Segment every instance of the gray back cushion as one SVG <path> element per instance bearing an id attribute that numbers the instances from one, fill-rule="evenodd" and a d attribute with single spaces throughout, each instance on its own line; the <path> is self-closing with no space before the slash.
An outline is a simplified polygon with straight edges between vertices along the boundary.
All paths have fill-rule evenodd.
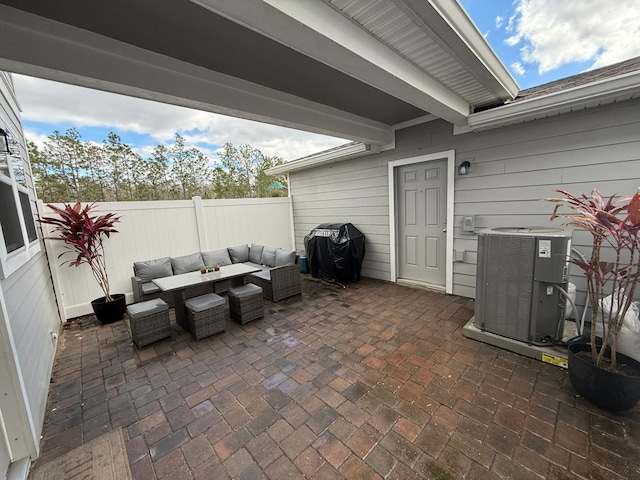
<path id="1" fill-rule="evenodd" d="M 175 275 L 196 271 L 199 271 L 204 265 L 202 258 L 201 252 L 197 252 L 192 254 L 184 256 L 171 258 L 171 264 Z"/>
<path id="2" fill-rule="evenodd" d="M 162 258 L 144 261 L 134 263 L 134 275 L 142 280 L 143 283 L 149 282 L 154 279 L 173 275 L 170 257 L 164 257 Z"/>
<path id="3" fill-rule="evenodd" d="M 272 267 L 276 266 L 276 247 L 265 246 L 263 250 L 262 255 L 261 263 L 267 266 Z"/>
<path id="4" fill-rule="evenodd" d="M 212 266 L 221 265 L 219 266 L 231 265 L 232 263 L 228 250 L 225 248 L 214 251 L 206 252 L 202 252 L 203 263 L 204 261 L 205 266 Z"/>
<path id="5" fill-rule="evenodd" d="M 295 265 L 295 258 L 296 252 L 292 250 L 293 251 L 284 250 L 280 248 L 276 250 L 276 259 L 275 266 L 280 266 Z"/>
<path id="6" fill-rule="evenodd" d="M 263 245 L 255 244 L 252 243 L 249 250 L 249 261 L 258 264 L 260 264 L 264 247 Z"/>
<path id="7" fill-rule="evenodd" d="M 228 250 L 232 263 L 240 263 L 245 262 L 249 260 L 249 246 L 246 244 L 242 245 L 233 247 L 228 247 Z"/>

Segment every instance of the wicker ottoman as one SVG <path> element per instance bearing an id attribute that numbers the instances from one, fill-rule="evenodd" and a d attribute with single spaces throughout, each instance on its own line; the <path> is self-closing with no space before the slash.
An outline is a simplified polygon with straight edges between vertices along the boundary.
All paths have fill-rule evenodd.
<path id="1" fill-rule="evenodd" d="M 157 299 L 150 300 L 133 304 L 127 307 L 127 313 L 130 318 L 130 325 L 133 341 L 136 347 L 140 348 L 151 343 L 165 338 L 171 336 L 171 331 L 168 311 L 169 307 L 167 303 L 158 297 Z"/>
<path id="2" fill-rule="evenodd" d="M 224 298 L 214 293 L 203 295 L 189 299 L 185 302 L 185 306 L 187 313 L 187 322 L 189 330 L 197 341 L 198 340 L 217 333 L 225 331 L 225 320 L 227 316 L 227 306 Z"/>
<path id="3" fill-rule="evenodd" d="M 233 288 L 228 291 L 231 318 L 238 323 L 243 325 L 248 322 L 264 316 L 264 310 L 262 300 L 262 288 L 254 284 L 250 283 L 242 286 Z"/>

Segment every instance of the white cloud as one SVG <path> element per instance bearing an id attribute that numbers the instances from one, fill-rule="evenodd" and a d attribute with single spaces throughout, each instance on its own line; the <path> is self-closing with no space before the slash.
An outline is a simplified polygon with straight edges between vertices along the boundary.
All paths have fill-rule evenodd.
<path id="1" fill-rule="evenodd" d="M 556 69 L 567 63 L 576 62 L 593 62 L 591 68 L 597 68 L 640 55 L 640 2 L 636 1 L 613 2 L 605 0 L 562 1 L 552 0 L 517 0 L 515 12 L 509 19 L 507 29 L 512 35 L 505 40 L 506 44 L 511 46 L 520 45 L 522 62 L 538 64 L 538 70 L 540 74 Z"/>
<path id="2" fill-rule="evenodd" d="M 513 72 L 520 76 L 524 75 L 526 71 L 520 62 L 515 62 L 510 65 L 510 66 Z"/>
<path id="3" fill-rule="evenodd" d="M 495 21 L 496 28 L 501 28 L 504 23 L 505 17 L 499 16 L 500 15 L 496 16 Z"/>
<path id="4" fill-rule="evenodd" d="M 205 153 L 213 157 L 215 153 L 214 145 L 221 145 L 228 141 L 235 145 L 248 144 L 269 156 L 278 155 L 287 161 L 337 146 L 349 141 L 317 134 L 170 105 L 19 75 L 13 75 L 18 99 L 22 110 L 22 119 L 53 124 L 72 124 L 81 131 L 83 127 L 103 127 L 150 135 L 157 143 L 153 145 L 139 145 L 134 149 L 145 158 L 157 144 L 171 142 L 176 132 L 181 134 L 189 145 L 204 143 L 212 145 L 210 151 L 202 145 L 197 146 Z M 37 144 L 42 144 L 46 138 L 25 130 L 26 137 Z"/>
<path id="5" fill-rule="evenodd" d="M 26 128 L 24 128 L 24 132 L 26 139 L 34 143 L 40 148 L 42 148 L 47 139 L 48 138 L 46 134 L 39 134 L 35 132 L 31 131 Z"/>

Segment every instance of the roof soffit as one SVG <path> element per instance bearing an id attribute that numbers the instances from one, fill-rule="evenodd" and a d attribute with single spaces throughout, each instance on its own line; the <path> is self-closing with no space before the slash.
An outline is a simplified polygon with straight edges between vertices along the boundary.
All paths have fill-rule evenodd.
<path id="1" fill-rule="evenodd" d="M 376 144 L 387 144 L 394 138 L 391 128 L 387 125 L 331 107 L 213 71 L 82 29 L 6 6 L 0 4 L 0 69 L 91 88 L 253 120 Z"/>
<path id="2" fill-rule="evenodd" d="M 371 19 L 353 17 L 338 7 L 348 10 L 348 4 L 340 0 L 251 0 L 235 1 L 213 0 L 113 0 L 87 5 L 81 0 L 61 0 L 52 4 L 38 0 L 0 0 L 0 4 L 9 5 L 49 20 L 51 25 L 58 22 L 153 53 L 198 67 L 219 78 L 224 75 L 241 79 L 242 89 L 250 83 L 288 95 L 286 102 L 302 99 L 295 115 L 300 118 L 310 102 L 332 108 L 335 115 L 344 110 L 349 122 L 370 123 L 373 129 L 416 120 L 429 113 L 457 125 L 466 125 L 470 111 L 479 105 L 500 103 L 510 92 L 509 78 L 504 79 L 487 44 L 458 4 L 449 0 L 350 0 L 349 4 L 367 7 L 372 14 Z M 357 136 L 370 143 L 383 143 L 382 136 Z M 242 117 L 241 107 L 234 109 L 229 100 L 224 108 Z M 265 112 L 253 112 L 249 117 L 269 119 Z M 284 111 L 276 123 L 296 125 L 283 117 Z M 54 50 L 48 64 L 54 65 L 53 59 L 63 55 Z M 23 34 L 25 42 L 41 33 L 34 31 L 32 35 Z M 76 41 L 63 35 L 58 38 L 59 42 Z M 304 130 L 319 131 L 315 126 L 301 125 Z M 67 56 L 67 60 L 55 60 L 70 65 L 74 60 Z M 357 139 L 354 135 L 345 131 L 342 137 Z M 155 28 L 139 28 L 144 21 Z M 81 68 L 71 73 L 78 80 Z M 90 50 L 93 45 L 78 46 Z M 216 111 L 207 102 L 207 110 Z M 146 88 L 137 81 L 136 87 Z"/>
<path id="3" fill-rule="evenodd" d="M 306 2 L 290 0 L 275 0 L 232 2 L 220 2 L 216 0 L 193 0 L 202 6 L 279 42 L 316 60 L 331 66 L 348 75 L 419 108 L 455 124 L 465 124 L 470 107 L 466 101 L 375 38 L 368 32 L 329 5 L 319 0 Z"/>
<path id="4" fill-rule="evenodd" d="M 389 125 L 422 116 L 427 112 L 392 96 L 286 46 L 206 9 L 194 2 L 181 0 L 112 0 L 94 3 L 88 8 L 85 0 L 60 0 L 54 3 L 37 0 L 0 0 L 0 4 L 5 4 L 40 17 L 78 28 L 216 72 L 231 76 Z M 242 0 L 243 5 L 251 6 L 251 0 Z M 153 25 L 153 28 L 139 28 L 143 24 Z"/>
<path id="5" fill-rule="evenodd" d="M 422 0 L 323 0 L 420 70 L 431 77 L 463 99 L 473 107 L 497 103 L 514 98 L 518 91 L 518 86 L 466 14 L 456 2 L 431 2 Z"/>

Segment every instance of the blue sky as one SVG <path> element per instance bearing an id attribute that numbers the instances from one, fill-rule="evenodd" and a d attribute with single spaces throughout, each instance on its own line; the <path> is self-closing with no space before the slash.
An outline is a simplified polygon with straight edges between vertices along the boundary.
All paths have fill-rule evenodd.
<path id="1" fill-rule="evenodd" d="M 277 155 L 290 160 L 331 148 L 349 141 L 275 126 L 112 94 L 23 76 L 15 75 L 14 79 L 26 137 L 40 146 L 55 129 L 63 133 L 73 125 L 85 140 L 100 142 L 112 131 L 146 159 L 154 148 L 159 144 L 171 144 L 176 132 L 185 137 L 188 146 L 196 146 L 213 159 L 218 149 L 227 141 L 235 145 L 248 144 L 268 155 Z M 616 2 L 609 0 L 460 0 L 461 4 L 521 88 L 525 89 L 588 70 L 608 65 L 640 55 L 640 0 L 624 0 Z"/>
<path id="2" fill-rule="evenodd" d="M 594 62 L 590 60 L 584 61 L 574 61 L 563 64 L 553 70 L 543 73 L 539 73 L 537 64 L 524 65 L 521 56 L 521 45 L 511 46 L 506 43 L 506 39 L 512 36 L 506 29 L 509 20 L 515 13 L 516 2 L 512 0 L 461 0 L 460 2 L 494 51 L 522 89 L 533 87 L 588 70 Z M 523 73 L 511 66 L 518 61 L 526 71 Z M 497 21 L 498 18 L 504 19 L 501 22 Z"/>
<path id="3" fill-rule="evenodd" d="M 522 89 L 539 85 L 595 68 L 602 67 L 640 55 L 640 0 L 625 0 L 616 2 L 609 0 L 459 0 L 462 5 L 498 56 Z"/>

